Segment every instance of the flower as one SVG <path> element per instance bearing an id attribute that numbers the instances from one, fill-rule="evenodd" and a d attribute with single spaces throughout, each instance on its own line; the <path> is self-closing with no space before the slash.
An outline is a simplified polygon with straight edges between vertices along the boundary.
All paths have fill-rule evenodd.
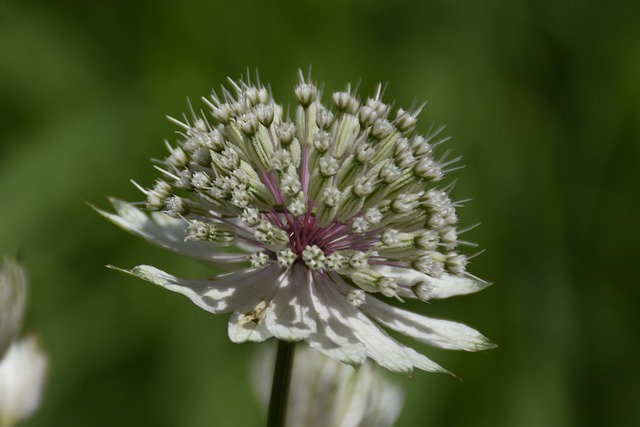
<path id="1" fill-rule="evenodd" d="M 0 362 L 0 425 L 9 426 L 30 416 L 40 405 L 42 398 L 48 363 L 47 356 L 40 347 L 35 337 L 30 336 L 13 343 L 4 357 Z"/>
<path id="2" fill-rule="evenodd" d="M 25 271 L 20 262 L 13 257 L 5 256 L 0 271 L 0 361 L 19 331 L 25 310 L 27 294 L 27 276 Z"/>
<path id="3" fill-rule="evenodd" d="M 35 337 L 31 336 L 18 341 L 14 340 L 19 333 L 25 309 L 28 287 L 26 271 L 18 260 L 12 257 L 6 256 L 0 269 L 0 426 L 10 426 L 28 417 L 39 407 L 42 397 L 48 362 L 47 357 L 40 348 Z"/>
<path id="4" fill-rule="evenodd" d="M 167 145 L 170 154 L 158 164 L 163 176 L 150 188 L 137 187 L 146 195 L 145 210 L 112 198 L 116 213 L 99 212 L 117 225 L 160 246 L 227 270 L 226 274 L 204 279 L 182 279 L 145 264 L 122 271 L 183 295 L 210 313 L 231 313 L 227 331 L 232 342 L 262 342 L 272 337 L 286 341 L 306 341 L 311 347 L 340 362 L 361 366 L 368 357 L 391 371 L 409 374 L 415 368 L 433 372 L 446 372 L 440 365 L 388 335 L 387 328 L 436 347 L 472 351 L 489 349 L 494 346 L 476 330 L 456 322 L 431 318 L 395 307 L 391 302 L 415 299 L 424 301 L 475 292 L 489 285 L 466 272 L 467 257 L 459 252 L 456 208 L 461 205 L 448 196 L 452 187 L 438 184 L 455 160 L 434 154 L 446 139 L 437 139 L 440 129 L 423 136 L 416 131 L 417 117 L 423 106 L 401 109 L 391 116 L 391 107 L 383 102 L 381 85 L 374 96 L 363 101 L 349 88 L 332 94 L 333 108 L 322 105 L 317 85 L 301 74 L 295 92 L 298 102 L 291 121 L 264 85 L 249 80 L 230 81 L 231 88 L 204 99 L 210 111 L 181 120 L 172 119 L 181 129 L 178 145 Z"/>
<path id="5" fill-rule="evenodd" d="M 292 375 L 296 380 L 291 383 L 286 420 L 288 426 L 341 427 L 381 427 L 392 426 L 399 416 L 404 402 L 404 390 L 400 385 L 390 380 L 382 369 L 373 364 L 365 364 L 358 370 L 327 357 L 307 347 L 301 347 L 294 361 Z M 257 392 L 265 406 L 269 403 L 272 377 L 268 374 L 275 358 L 275 352 L 261 348 L 255 359 L 252 378 Z"/>

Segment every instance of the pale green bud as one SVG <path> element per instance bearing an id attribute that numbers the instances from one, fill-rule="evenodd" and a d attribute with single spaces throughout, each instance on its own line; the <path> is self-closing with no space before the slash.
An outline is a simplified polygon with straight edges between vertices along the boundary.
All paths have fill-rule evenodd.
<path id="1" fill-rule="evenodd" d="M 390 297 L 397 297 L 397 290 L 398 286 L 397 283 L 394 279 L 387 277 L 380 277 L 377 282 L 378 287 L 380 292 L 385 296 Z"/>
<path id="2" fill-rule="evenodd" d="M 432 298 L 434 286 L 430 283 L 426 281 L 422 281 L 417 283 L 412 287 L 412 291 L 417 298 L 425 302 L 430 300 Z"/>
<path id="3" fill-rule="evenodd" d="M 256 134 L 259 128 L 259 123 L 258 119 L 255 114 L 247 113 L 249 114 L 244 114 L 237 118 L 237 122 L 238 126 L 242 131 L 246 135 L 250 137 Z"/>
<path id="4" fill-rule="evenodd" d="M 401 108 L 398 108 L 397 115 L 395 121 L 395 125 L 401 132 L 406 133 L 412 131 L 415 127 L 417 123 L 417 114 L 420 112 L 412 113 L 407 112 Z"/>
<path id="5" fill-rule="evenodd" d="M 309 83 L 305 83 L 301 78 L 301 81 L 295 89 L 295 94 L 302 107 L 306 108 L 314 102 L 317 96 L 318 91 L 316 85 Z"/>
<path id="6" fill-rule="evenodd" d="M 209 223 L 201 221 L 191 221 L 188 226 L 187 231 L 188 235 L 185 239 L 185 241 L 194 240 L 206 241 L 217 246 L 227 246 L 233 244 L 236 239 L 236 233 L 230 226 L 220 223 Z"/>
<path id="7" fill-rule="evenodd" d="M 241 219 L 247 226 L 252 227 L 257 226 L 260 221 L 260 213 L 258 209 L 250 207 L 245 208 L 241 216 Z"/>
<path id="8" fill-rule="evenodd" d="M 368 267 L 368 260 L 369 254 L 359 251 L 354 251 L 349 259 L 349 266 L 356 270 L 363 269 Z"/>
<path id="9" fill-rule="evenodd" d="M 302 253 L 302 259 L 309 268 L 313 270 L 318 270 L 323 268 L 325 263 L 326 259 L 322 250 L 316 245 L 306 246 Z"/>
<path id="10" fill-rule="evenodd" d="M 189 206 L 185 200 L 178 196 L 173 195 L 169 197 L 165 200 L 164 213 L 172 217 L 177 217 L 183 215 L 185 215 L 190 212 Z"/>
<path id="11" fill-rule="evenodd" d="M 202 171 L 197 171 L 193 176 L 191 181 L 193 186 L 194 187 L 198 189 L 204 189 L 208 188 L 211 184 L 211 177 L 206 173 Z"/>
<path id="12" fill-rule="evenodd" d="M 347 262 L 347 258 L 336 251 L 327 256 L 325 262 L 325 267 L 330 270 L 340 270 L 344 268 Z"/>
<path id="13" fill-rule="evenodd" d="M 332 112 L 323 107 L 319 107 L 316 113 L 316 121 L 317 125 L 320 129 L 327 130 L 330 128 L 334 120 L 334 116 Z"/>
<path id="14" fill-rule="evenodd" d="M 287 146 L 294 140 L 296 133 L 296 128 L 294 124 L 290 122 L 281 122 L 276 130 L 276 134 L 280 140 L 283 146 Z"/>
<path id="15" fill-rule="evenodd" d="M 262 221 L 256 228 L 253 236 L 268 249 L 275 251 L 280 251 L 285 249 L 289 242 L 289 237 L 287 233 L 274 225 L 267 221 Z"/>
<path id="16" fill-rule="evenodd" d="M 468 261 L 466 256 L 462 254 L 455 252 L 449 252 L 446 256 L 445 264 L 447 269 L 452 273 L 456 275 L 460 275 L 464 274 Z"/>
<path id="17" fill-rule="evenodd" d="M 420 272 L 428 275 L 434 278 L 440 278 L 444 273 L 444 263 L 446 259 L 445 255 L 435 251 L 424 254 L 412 262 L 411 266 Z"/>
<path id="18" fill-rule="evenodd" d="M 348 90 L 343 92 L 334 92 L 333 97 L 334 105 L 338 111 L 351 114 L 355 114 L 359 106 L 359 102 L 355 96 Z"/>
<path id="19" fill-rule="evenodd" d="M 252 268 L 261 268 L 265 266 L 269 259 L 269 257 L 266 253 L 262 252 L 255 252 L 249 256 L 249 261 Z"/>
<path id="20" fill-rule="evenodd" d="M 270 127 L 274 119 L 274 112 L 273 108 L 269 105 L 257 105 L 255 108 L 255 115 L 260 124 L 266 127 Z"/>
<path id="21" fill-rule="evenodd" d="M 291 249 L 287 248 L 285 250 L 281 251 L 276 254 L 279 266 L 287 269 L 291 267 L 297 258 L 297 256 Z"/>
<path id="22" fill-rule="evenodd" d="M 371 224 L 363 217 L 357 217 L 353 219 L 351 226 L 354 233 L 359 234 L 365 233 L 370 227 Z"/>
<path id="23" fill-rule="evenodd" d="M 358 307 L 362 305 L 366 300 L 366 296 L 365 292 L 361 289 L 352 289 L 347 293 L 346 298 L 347 302 L 354 307 Z"/>
<path id="24" fill-rule="evenodd" d="M 304 215 L 307 211 L 308 206 L 307 205 L 304 193 L 300 191 L 295 197 L 293 197 L 291 201 L 287 207 L 288 210 L 293 216 L 298 217 Z"/>

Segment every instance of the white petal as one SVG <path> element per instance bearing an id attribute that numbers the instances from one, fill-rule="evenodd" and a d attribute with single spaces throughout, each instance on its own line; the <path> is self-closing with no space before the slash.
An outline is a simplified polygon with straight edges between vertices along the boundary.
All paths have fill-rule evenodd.
<path id="1" fill-rule="evenodd" d="M 403 347 L 393 339 L 383 330 L 376 325 L 366 316 L 359 310 L 347 303 L 345 297 L 337 290 L 335 286 L 327 286 L 321 288 L 328 305 L 334 307 L 351 327 L 356 337 L 365 345 L 367 352 L 367 356 L 370 357 L 383 367 L 395 372 L 408 374 L 412 371 L 413 365 L 410 358 L 405 351 Z M 337 274 L 331 274 L 333 280 L 341 280 Z"/>
<path id="2" fill-rule="evenodd" d="M 256 304 L 265 290 L 272 288 L 270 284 L 274 275 L 278 269 L 274 268 L 257 270 L 253 269 L 248 269 L 226 274 L 210 279 L 181 279 L 167 273 L 152 266 L 141 265 L 129 270 L 119 270 L 170 290 L 184 295 L 201 308 L 212 313 L 222 313 L 234 311 L 248 302 Z"/>
<path id="3" fill-rule="evenodd" d="M 415 368 L 417 368 L 428 372 L 439 373 L 453 374 L 430 359 L 409 347 L 404 347 L 404 349 L 409 356 Z"/>
<path id="4" fill-rule="evenodd" d="M 256 308 L 259 309 L 262 303 L 258 303 L 253 310 L 249 310 L 245 312 L 238 311 L 233 313 L 228 322 L 228 335 L 231 341 L 235 343 L 254 342 L 262 342 L 272 337 L 273 336 L 262 319 L 253 317 L 253 314 Z"/>
<path id="5" fill-rule="evenodd" d="M 310 280 L 310 271 L 306 268 L 296 264 L 282 278 L 276 293 L 267 308 L 264 320 L 268 329 L 276 338 L 286 341 L 299 341 L 308 337 L 317 330 L 307 284 Z"/>
<path id="6" fill-rule="evenodd" d="M 363 315 L 358 312 L 358 316 L 349 318 L 350 323 L 355 330 L 357 336 L 365 346 L 367 351 L 367 356 L 372 358 L 381 366 L 394 372 L 409 374 L 413 368 L 413 363 L 401 346 L 385 332 Z"/>
<path id="7" fill-rule="evenodd" d="M 339 345 L 325 335 L 322 334 L 322 330 L 317 333 L 313 334 L 306 340 L 310 347 L 339 362 L 351 365 L 356 368 L 358 368 L 363 365 L 366 360 L 366 349 L 364 345 L 360 343 L 353 345 Z"/>
<path id="8" fill-rule="evenodd" d="M 204 242 L 192 240 L 185 242 L 187 236 L 185 222 L 179 219 L 173 218 L 161 213 L 155 212 L 149 216 L 141 210 L 130 204 L 117 199 L 110 199 L 117 213 L 113 214 L 92 207 L 99 213 L 120 227 L 158 246 L 168 249 L 186 256 L 211 263 L 219 267 L 223 268 L 231 263 L 246 262 L 248 258 L 242 254 L 233 254 L 221 252 Z"/>
<path id="9" fill-rule="evenodd" d="M 339 311 L 334 309 L 330 304 L 326 304 L 317 288 L 327 284 L 319 283 L 320 278 L 313 274 L 313 280 L 309 284 L 309 289 L 310 295 L 317 318 L 317 333 L 311 335 L 307 340 L 311 347 L 321 352 L 332 359 L 359 367 L 366 361 L 366 348 L 354 334 L 352 329 L 340 313 Z"/>
<path id="10" fill-rule="evenodd" d="M 475 330 L 463 324 L 447 320 L 431 318 L 393 307 L 368 295 L 366 301 L 360 308 L 371 317 L 384 326 L 423 342 L 440 348 L 473 351 L 484 350 L 495 347 L 488 339 Z"/>
<path id="11" fill-rule="evenodd" d="M 491 283 L 469 277 L 461 277 L 448 274 L 445 273 L 440 279 L 434 278 L 418 271 L 408 268 L 394 267 L 383 265 L 374 265 L 372 267 L 383 275 L 395 279 L 401 287 L 409 288 L 420 283 L 427 283 L 430 289 L 430 297 L 436 299 L 442 299 L 452 297 L 450 296 L 464 295 L 477 292 L 489 286 Z M 406 290 L 400 295 L 403 297 L 415 297 L 412 292 Z"/>
<path id="12" fill-rule="evenodd" d="M 251 342 L 261 342 L 273 336 L 266 323 L 265 318 L 269 306 L 283 280 L 284 272 L 275 264 L 263 270 L 265 274 L 254 278 L 250 287 L 252 291 L 244 297 L 243 301 L 238 301 L 239 304 L 230 318 L 228 324 L 228 334 L 231 341 L 236 343 Z"/>

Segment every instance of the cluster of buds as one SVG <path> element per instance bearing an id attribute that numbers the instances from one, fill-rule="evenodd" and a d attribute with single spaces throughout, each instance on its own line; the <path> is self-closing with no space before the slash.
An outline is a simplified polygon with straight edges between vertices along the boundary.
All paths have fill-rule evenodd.
<path id="1" fill-rule="evenodd" d="M 398 111 L 392 119 L 390 106 L 382 101 L 382 87 L 378 86 L 375 96 L 361 100 L 349 89 L 333 93 L 333 110 L 319 103 L 317 85 L 301 76 L 295 92 L 299 102 L 293 121 L 284 117 L 282 107 L 275 103 L 266 87 L 249 81 L 230 82 L 233 90 L 205 99 L 211 114 L 175 122 L 182 128 L 182 140 L 169 153 L 160 167 L 165 176 L 151 188 L 142 190 L 146 195 L 148 208 L 185 221 L 189 240 L 202 240 L 213 246 L 227 246 L 237 242 L 252 250 L 248 260 L 255 268 L 274 263 L 288 269 L 298 262 L 313 270 L 346 276 L 364 290 L 401 298 L 414 289 L 382 273 L 379 266 L 400 266 L 414 269 L 438 280 L 446 273 L 465 277 L 467 258 L 456 250 L 458 242 L 456 203 L 449 198 L 450 187 L 435 187 L 455 159 L 447 160 L 448 152 L 439 158 L 434 157 L 435 150 L 447 138 L 435 139 L 441 128 L 423 137 L 414 130 L 422 106 Z"/>

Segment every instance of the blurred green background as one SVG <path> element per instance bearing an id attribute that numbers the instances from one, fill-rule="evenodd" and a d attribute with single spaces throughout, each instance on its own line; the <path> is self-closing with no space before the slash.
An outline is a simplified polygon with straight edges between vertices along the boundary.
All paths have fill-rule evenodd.
<path id="1" fill-rule="evenodd" d="M 325 92 L 343 89 L 347 82 L 361 82 L 361 95 L 367 96 L 379 81 L 389 82 L 386 99 L 408 107 L 415 99 L 429 101 L 418 128 L 425 133 L 431 124 L 446 124 L 455 154 L 465 156 L 454 196 L 474 199 L 459 213 L 465 224 L 483 223 L 466 236 L 488 251 L 474 260 L 471 271 L 496 285 L 478 294 L 419 307 L 422 312 L 459 320 L 478 328 L 501 347 L 478 355 L 419 348 L 464 379 L 420 373 L 406 383 L 408 401 L 397 426 L 640 426 L 640 371 L 638 367 L 640 299 L 635 263 L 638 259 L 638 169 L 640 137 L 640 1 L 394 1 L 181 1 L 122 0 L 109 2 L 6 0 L 0 3 L 0 253 L 22 253 L 33 283 L 26 330 L 37 331 L 52 360 L 45 405 L 23 426 L 262 426 L 264 414 L 253 393 L 248 368 L 255 346 L 231 344 L 226 337 L 226 316 L 210 316 L 179 296 L 104 268 L 105 263 L 126 267 L 146 263 L 192 278 L 207 273 L 204 267 L 146 244 L 111 225 L 85 205 L 86 200 L 106 209 L 106 194 L 133 201 L 142 197 L 128 179 L 150 186 L 156 174 L 148 158 L 164 156 L 163 138 L 173 141 L 176 128 L 164 116 L 178 116 L 212 88 L 255 67 L 281 103 L 291 103 L 297 68 L 312 65 L 315 79 L 325 82 Z"/>

